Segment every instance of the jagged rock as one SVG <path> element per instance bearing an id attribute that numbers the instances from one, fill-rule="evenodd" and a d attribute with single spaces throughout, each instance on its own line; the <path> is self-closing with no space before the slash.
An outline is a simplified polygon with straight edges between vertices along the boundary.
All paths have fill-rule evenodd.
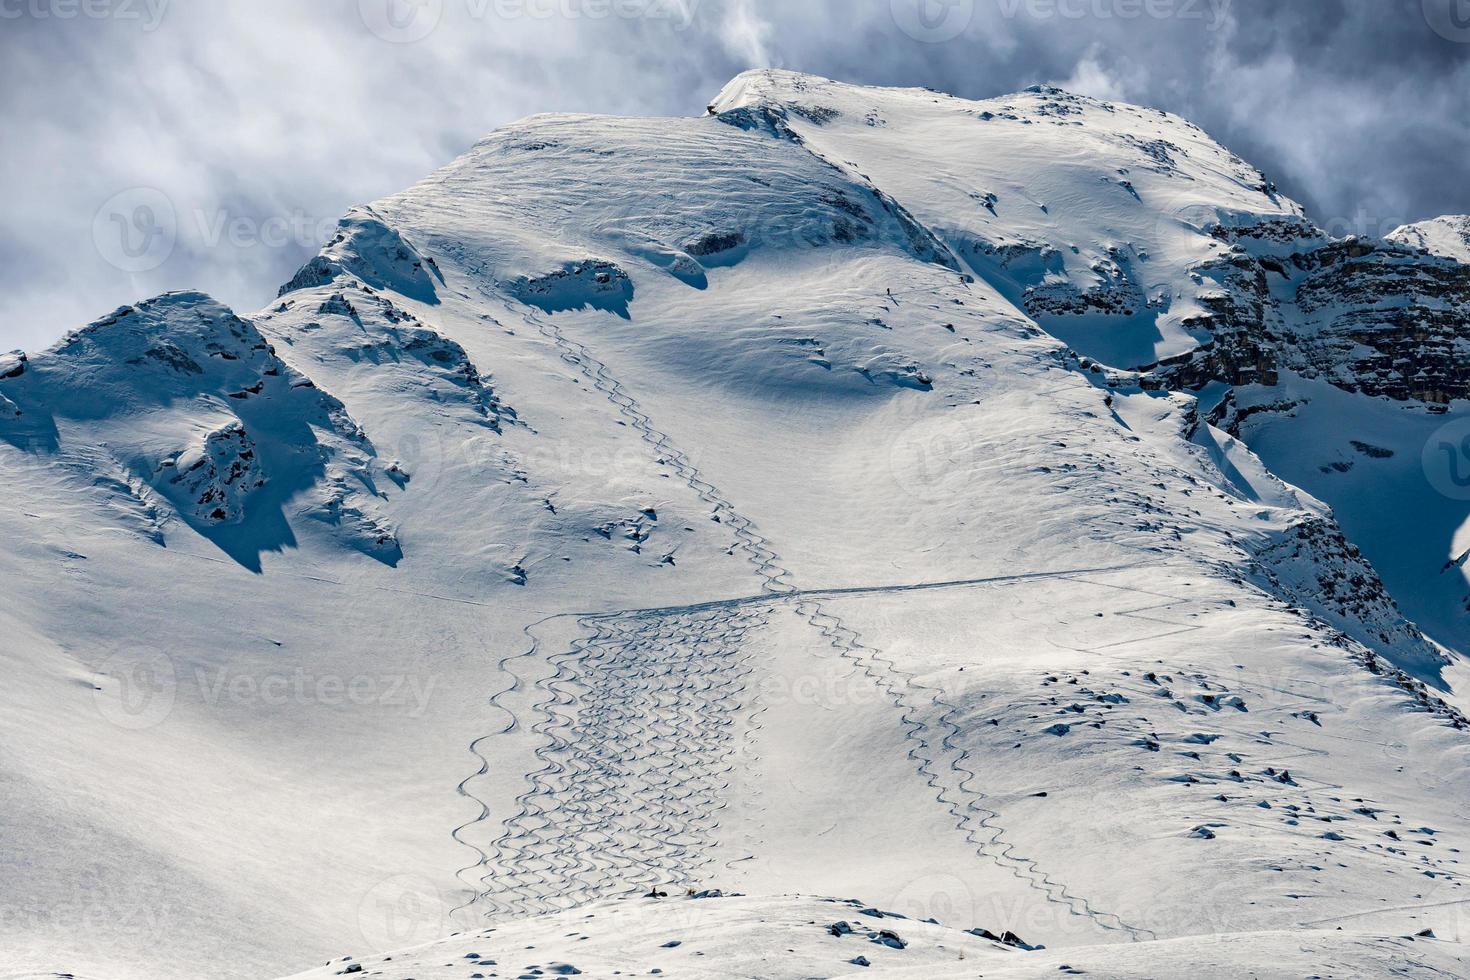
<path id="1" fill-rule="evenodd" d="M 28 363 L 28 355 L 22 351 L 15 351 L 0 356 L 0 380 L 8 380 L 17 378 L 24 374 Z"/>
<path id="2" fill-rule="evenodd" d="M 1298 523 L 1257 554 L 1264 571 L 1279 588 L 1332 625 L 1370 648 L 1385 645 L 1395 650 L 1398 658 L 1420 670 L 1435 672 L 1446 663 L 1444 655 L 1405 618 L 1376 571 L 1356 547 L 1349 543 L 1336 523 L 1326 517 L 1311 517 Z"/>
<path id="3" fill-rule="evenodd" d="M 628 305 L 634 297 L 635 287 L 627 273 L 611 261 L 588 259 L 568 263 L 561 269 L 538 276 L 523 276 L 507 284 L 508 291 L 522 301 L 548 312 L 556 312 L 589 308 L 606 310 L 628 317 Z"/>
<path id="4" fill-rule="evenodd" d="M 236 421 L 207 434 L 199 445 L 179 453 L 161 463 L 157 474 L 162 484 L 159 489 L 177 502 L 185 515 L 199 522 L 211 525 L 238 523 L 244 518 L 247 504 L 253 493 L 267 484 L 256 447 L 242 423 Z"/>
<path id="5" fill-rule="evenodd" d="M 437 288 L 444 280 L 434 260 L 422 254 L 371 207 L 357 207 L 340 221 L 335 237 L 279 291 L 279 297 L 303 289 L 329 284 L 344 274 L 353 277 L 373 288 L 393 291 L 425 303 L 437 303 Z"/>
<path id="6" fill-rule="evenodd" d="M 1275 222 L 1216 229 L 1216 235 L 1233 246 L 1228 255 L 1195 267 L 1196 274 L 1219 287 L 1198 297 L 1210 315 L 1188 322 L 1213 337 L 1197 349 L 1146 368 L 1145 387 L 1194 389 L 1216 380 L 1234 384 L 1275 385 L 1283 368 L 1349 391 L 1439 406 L 1470 396 L 1470 346 L 1464 339 L 1464 325 L 1470 321 L 1470 267 L 1405 245 L 1352 238 L 1333 241 L 1297 222 Z M 1298 249 L 1282 256 L 1281 248 Z"/>

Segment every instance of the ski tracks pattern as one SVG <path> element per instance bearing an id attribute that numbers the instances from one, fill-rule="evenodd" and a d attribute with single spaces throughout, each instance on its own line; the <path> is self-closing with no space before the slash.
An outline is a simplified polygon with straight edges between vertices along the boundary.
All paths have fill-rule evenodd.
<path id="1" fill-rule="evenodd" d="M 464 840 L 463 831 L 492 819 L 488 806 L 467 788 L 490 771 L 478 739 L 470 748 L 482 767 L 459 785 L 460 794 L 481 805 L 482 814 L 454 832 L 455 839 L 476 851 L 480 861 L 461 872 L 483 871 L 473 904 L 485 903 L 488 913 L 554 911 L 634 889 L 692 885 L 712 858 L 714 838 L 734 767 L 755 765 L 752 747 L 760 713 L 747 635 L 767 625 L 764 607 L 741 605 L 694 612 L 616 613 L 579 619 L 580 636 L 569 650 L 548 660 L 555 673 L 535 685 L 544 695 L 534 708 L 539 763 L 490 853 Z M 955 720 L 961 710 L 861 643 L 861 637 L 815 600 L 802 600 L 795 608 L 838 652 L 878 685 L 900 713 L 911 761 L 979 856 L 992 860 L 1069 912 L 1140 941 L 1154 935 L 1095 908 L 1013 849 L 994 811 L 985 807 Z M 662 464 L 671 466 L 735 537 L 734 549 L 745 553 L 774 604 L 792 601 L 792 576 L 769 541 L 703 475 L 591 352 L 550 322 L 528 312 L 526 317 L 572 366 L 609 400 Z M 521 686 L 520 677 L 512 672 L 513 684 L 491 702 L 505 709 L 500 698 Z M 504 662 L 534 655 L 539 645 L 530 628 L 531 650 Z M 939 735 L 921 718 L 937 713 Z M 512 711 L 506 733 L 520 726 Z"/>
<path id="2" fill-rule="evenodd" d="M 987 795 L 972 786 L 978 774 L 967 766 L 971 753 L 957 744 L 964 734 L 955 720 L 962 710 L 873 649 L 863 645 L 860 636 L 815 602 L 800 602 L 796 610 L 827 639 L 835 651 L 873 681 L 899 712 L 910 747 L 909 756 L 920 775 L 957 822 L 957 829 L 979 854 L 1012 873 L 1018 879 L 1043 893 L 1049 901 L 1064 907 L 1072 914 L 1089 918 L 1105 929 L 1124 932 L 1136 941 L 1157 938 L 1150 931 L 1129 924 L 1116 915 L 1098 910 L 1041 869 L 1036 861 L 1014 854 L 1015 845 L 1006 840 L 997 812 L 982 805 Z M 939 734 L 922 718 L 936 715 Z"/>
<path id="3" fill-rule="evenodd" d="M 543 684 L 547 695 L 534 709 L 539 719 L 530 730 L 543 741 L 536 754 L 541 764 L 495 845 L 486 885 L 489 904 L 506 911 L 535 912 L 566 908 L 609 895 L 658 886 L 683 887 L 697 883 L 700 870 L 713 861 L 714 835 L 753 709 L 747 688 L 753 671 L 748 634 L 766 625 L 762 614 L 722 612 L 654 619 L 621 615 L 578 621 L 587 633 L 551 661 L 557 672 Z"/>

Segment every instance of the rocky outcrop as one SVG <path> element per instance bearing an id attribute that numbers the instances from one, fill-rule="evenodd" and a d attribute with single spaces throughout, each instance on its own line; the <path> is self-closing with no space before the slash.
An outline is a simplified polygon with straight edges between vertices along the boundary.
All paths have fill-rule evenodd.
<path id="1" fill-rule="evenodd" d="M 1388 592 L 1376 570 L 1330 517 L 1313 517 L 1296 524 L 1257 553 L 1256 558 L 1274 590 L 1289 597 L 1342 634 L 1370 650 L 1391 651 L 1393 660 L 1421 679 L 1439 680 L 1439 672 L 1447 662 L 1443 653 L 1406 617 Z"/>
<path id="2" fill-rule="evenodd" d="M 187 518 L 208 525 L 235 524 L 243 520 L 251 494 L 267 485 L 255 444 L 241 422 L 233 422 L 205 435 L 201 443 L 162 461 L 157 474 L 159 487 Z"/>
<path id="3" fill-rule="evenodd" d="M 612 262 L 592 258 L 568 263 L 560 269 L 538 276 L 523 276 L 504 285 L 507 291 L 523 302 L 550 313 L 588 308 L 606 310 L 628 318 L 628 306 L 635 293 L 634 283 L 625 271 Z"/>
<path id="4" fill-rule="evenodd" d="M 1097 284 L 1085 289 L 1068 280 L 1049 281 L 1026 288 L 1022 302 L 1025 312 L 1034 318 L 1096 314 L 1111 316 L 1131 317 L 1144 310 L 1154 308 L 1125 266 L 1127 260 L 1120 249 L 1112 249 L 1108 257 L 1092 263 L 1090 270 Z"/>
<path id="5" fill-rule="evenodd" d="M 21 445 L 54 446 L 58 420 L 67 420 L 71 455 L 115 459 L 122 474 L 110 481 L 123 495 L 135 480 L 162 498 L 196 531 L 212 538 L 246 566 L 258 571 L 258 553 L 285 545 L 283 507 L 351 528 L 339 515 L 354 511 L 369 515 L 376 507 L 376 449 L 340 401 L 284 362 L 257 326 L 201 293 L 179 291 L 125 307 L 68 336 L 54 348 L 27 360 L 9 358 L 13 376 L 1 382 L 0 422 L 7 421 L 6 405 L 16 407 L 10 437 Z M 419 341 L 425 361 L 446 365 L 466 388 L 479 378 L 427 336 Z M 386 561 L 393 556 L 375 541 L 390 533 L 385 526 L 349 535 L 352 545 Z M 320 505 L 313 512 L 311 491 L 319 491 Z M 126 426 L 112 425 L 114 418 L 128 418 Z M 245 524 L 246 532 L 228 530 Z"/>
<path id="6" fill-rule="evenodd" d="M 1470 266 L 1390 243 L 1349 239 L 1328 245 L 1301 259 L 1308 272 L 1295 293 L 1301 328 L 1309 340 L 1302 348 L 1303 373 L 1321 377 L 1339 387 L 1403 401 L 1418 400 L 1438 407 L 1470 396 Z"/>
<path id="7" fill-rule="evenodd" d="M 0 380 L 8 380 L 20 377 L 25 372 L 28 362 L 28 355 L 22 351 L 15 351 L 8 354 L 0 355 Z"/>
<path id="8" fill-rule="evenodd" d="M 1282 369 L 1326 381 L 1342 389 L 1402 401 L 1420 401 L 1437 411 L 1457 399 L 1470 398 L 1470 266 L 1394 242 L 1359 239 L 1306 241 L 1302 226 L 1276 222 L 1218 232 L 1216 236 L 1232 244 L 1228 254 L 1194 269 L 1198 276 L 1220 287 L 1198 297 L 1209 312 L 1189 324 L 1214 337 L 1198 349 L 1145 369 L 1147 388 L 1198 388 L 1210 382 L 1275 385 Z"/>
<path id="9" fill-rule="evenodd" d="M 387 289 L 427 304 L 438 303 L 436 289 L 444 280 L 433 258 L 425 256 L 371 207 L 356 207 L 340 222 L 334 238 L 279 291 L 279 297 L 298 290 L 327 284 L 346 273 L 376 289 Z"/>

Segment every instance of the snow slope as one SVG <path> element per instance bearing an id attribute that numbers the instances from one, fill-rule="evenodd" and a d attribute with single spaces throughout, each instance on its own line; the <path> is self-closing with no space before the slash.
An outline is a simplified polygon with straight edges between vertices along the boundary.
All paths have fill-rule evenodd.
<path id="1" fill-rule="evenodd" d="M 341 958 L 296 979 L 411 975 L 424 980 L 460 980 L 467 977 L 664 975 L 672 977 L 801 979 L 810 977 L 1029 978 L 1084 975 L 1112 977 L 1252 976 L 1262 979 L 1308 976 L 1326 962 L 1347 975 L 1460 976 L 1468 966 L 1461 948 L 1428 936 L 1406 936 L 1387 940 L 1348 931 L 1298 931 L 1250 934 L 1168 942 L 1034 950 L 1016 947 L 1017 937 L 949 928 L 850 901 L 779 898 L 716 897 L 625 900 L 532 920 L 523 920 L 385 957 Z"/>
<path id="2" fill-rule="evenodd" d="M 1420 631 L 1391 592 L 1400 572 L 1345 520 L 1242 416 L 1265 384 L 1191 390 L 1129 369 L 1210 349 L 1220 284 L 1194 281 L 1199 264 L 1235 260 L 1211 221 L 1310 232 L 1295 205 L 1181 119 L 1042 90 L 986 104 L 760 72 L 734 81 L 703 120 L 538 116 L 497 132 L 418 186 L 347 215 L 333 241 L 261 312 L 242 319 L 197 294 L 171 294 L 116 313 L 35 357 L 0 360 L 0 525 L 5 671 L 18 697 L 0 721 L 6 968 L 111 978 L 274 977 L 350 953 L 388 976 L 471 976 L 471 951 L 522 972 L 566 962 L 594 977 L 657 967 L 671 976 L 832 975 L 860 953 L 894 975 L 944 976 L 956 951 L 1019 977 L 1070 966 L 1106 975 L 1238 975 L 1251 969 L 1375 971 L 1388 960 L 1462 973 L 1468 743 L 1450 605 Z M 795 895 L 854 895 L 901 914 L 905 951 L 808 927 L 873 917 Z M 963 933 L 974 927 L 1049 947 L 1038 955 Z M 1308 377 L 1328 397 L 1389 403 Z M 1394 402 L 1415 427 L 1441 406 Z M 584 925 L 584 907 L 617 922 L 610 933 Z M 705 888 L 751 897 L 683 901 Z"/>
<path id="3" fill-rule="evenodd" d="M 711 107 L 719 113 L 775 112 L 814 153 L 872 179 L 906 205 L 986 281 L 1057 336 L 1082 353 L 1119 366 L 1143 366 L 1193 349 L 1211 336 L 1202 321 L 1212 284 L 1191 273 L 1226 250 L 1211 228 L 1271 220 L 1306 226 L 1299 206 L 1278 194 L 1266 178 L 1183 119 L 1160 111 L 1103 102 L 1042 86 L 1000 99 L 976 103 L 924 90 L 862 88 L 774 70 L 744 75 L 732 82 Z"/>
<path id="4" fill-rule="evenodd" d="M 1464 263 L 1470 263 L 1470 216 L 1447 216 L 1403 226 L 1390 233 L 1388 238 L 1392 241 L 1411 246 Z"/>

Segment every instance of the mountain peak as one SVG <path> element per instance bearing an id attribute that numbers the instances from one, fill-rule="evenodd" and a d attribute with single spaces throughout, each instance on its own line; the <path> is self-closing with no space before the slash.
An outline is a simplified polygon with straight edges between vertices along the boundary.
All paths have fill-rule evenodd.
<path id="1" fill-rule="evenodd" d="M 1446 215 L 1440 217 L 1399 227 L 1387 236 L 1389 240 L 1410 246 L 1463 263 L 1470 263 L 1470 215 Z"/>
<path id="2" fill-rule="evenodd" d="M 255 327 L 209 295 L 199 291 L 185 290 L 164 293 L 121 308 L 74 332 L 34 360 L 39 368 L 52 359 L 61 359 L 78 364 L 89 363 L 95 368 L 107 365 L 124 372 L 151 364 L 165 371 L 199 375 L 205 373 L 204 364 L 242 361 L 269 351 L 269 345 Z"/>

